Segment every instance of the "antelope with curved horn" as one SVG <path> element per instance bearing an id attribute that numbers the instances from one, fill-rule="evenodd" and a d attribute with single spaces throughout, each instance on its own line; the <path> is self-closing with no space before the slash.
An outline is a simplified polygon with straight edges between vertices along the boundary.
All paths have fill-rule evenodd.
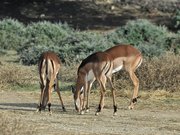
<path id="1" fill-rule="evenodd" d="M 92 85 L 95 80 L 97 80 L 100 85 L 101 89 L 100 94 L 101 92 L 101 96 L 98 108 L 96 112 L 97 115 L 100 112 L 104 105 L 104 99 L 106 88 L 106 81 L 108 80 L 110 84 L 113 98 L 114 114 L 116 114 L 117 110 L 117 106 L 115 100 L 115 90 L 112 83 L 111 78 L 112 74 L 116 72 L 117 72 L 123 68 L 128 72 L 132 81 L 134 85 L 134 90 L 132 98 L 130 103 L 129 108 L 130 109 L 134 108 L 134 104 L 137 102 L 139 85 L 139 81 L 135 74 L 135 70 L 141 65 L 142 61 L 142 57 L 141 53 L 137 49 L 130 45 L 117 45 L 103 52 L 98 52 L 91 55 L 85 59 L 83 60 L 78 69 L 76 87 L 74 91 L 74 96 L 75 108 L 83 115 L 84 111 L 89 109 L 89 93 Z"/>
<path id="2" fill-rule="evenodd" d="M 50 110 L 51 104 L 51 97 L 52 89 L 54 88 L 56 91 L 59 97 L 62 107 L 63 111 L 66 111 L 65 107 L 62 100 L 59 88 L 58 79 L 57 77 L 59 72 L 60 66 L 60 60 L 58 56 L 53 52 L 48 51 L 43 53 L 42 54 L 39 60 L 39 66 L 38 64 L 40 79 L 40 83 L 41 91 L 39 103 L 38 108 L 39 112 L 40 111 L 45 109 L 46 105 L 48 105 L 48 109 L 50 113 L 51 112 L 51 108 Z"/>

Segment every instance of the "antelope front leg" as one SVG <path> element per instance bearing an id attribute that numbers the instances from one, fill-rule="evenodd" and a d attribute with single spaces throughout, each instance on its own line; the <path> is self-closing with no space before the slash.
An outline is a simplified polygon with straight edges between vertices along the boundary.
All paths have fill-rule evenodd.
<path id="1" fill-rule="evenodd" d="M 95 80 L 90 81 L 88 82 L 87 91 L 87 97 L 86 110 L 84 111 L 89 112 L 89 98 L 90 92 L 92 85 Z"/>
<path id="2" fill-rule="evenodd" d="M 82 95 L 80 94 L 81 99 L 81 103 L 82 107 L 80 113 L 80 114 L 84 114 L 86 110 L 86 107 L 87 103 L 86 105 L 87 101 L 86 101 L 88 97 L 87 94 L 87 88 L 88 86 L 87 85 L 89 84 L 85 83 L 84 85 L 84 89 Z"/>

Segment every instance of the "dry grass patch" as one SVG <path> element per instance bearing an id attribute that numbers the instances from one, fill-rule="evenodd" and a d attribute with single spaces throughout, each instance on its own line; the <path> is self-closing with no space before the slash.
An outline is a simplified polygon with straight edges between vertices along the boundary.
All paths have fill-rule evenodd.
<path id="1" fill-rule="evenodd" d="M 38 74 L 37 67 L 35 66 L 24 66 L 19 63 L 18 62 L 19 56 L 18 56 L 16 51 L 10 50 L 9 52 L 8 50 L 6 54 L 1 56 L 0 59 L 1 63 L 0 64 L 0 90 L 5 90 L 12 89 L 12 87 L 24 87 L 33 85 L 38 83 Z"/>
<path id="2" fill-rule="evenodd" d="M 6 113 L 2 112 L 0 114 L 0 120 L 1 118 L 0 125 L 0 130 L 2 135 L 27 135 L 27 134 L 31 135 L 35 135 L 36 131 L 36 127 L 32 126 L 33 125 L 29 126 L 28 124 L 24 123 L 19 119 L 13 118 L 12 115 L 9 114 L 5 112 Z"/>
<path id="3" fill-rule="evenodd" d="M 139 79 L 140 83 L 140 90 L 156 90 L 160 89 L 169 91 L 173 92 L 178 91 L 180 91 L 180 55 L 176 55 L 170 52 L 168 52 L 162 56 L 158 57 L 155 57 L 151 59 L 144 59 L 142 65 L 137 69 L 136 73 Z M 128 73 L 124 71 L 121 71 L 115 75 L 114 78 L 114 82 L 117 89 L 132 89 L 133 91 L 133 85 Z"/>
<path id="4" fill-rule="evenodd" d="M 150 94 L 150 98 L 153 99 L 161 99 L 172 98 L 173 96 L 173 94 L 172 93 L 165 90 L 157 90 L 155 91 Z"/>
<path id="5" fill-rule="evenodd" d="M 0 67 L 0 86 L 1 90 L 4 90 L 8 88 L 11 88 L 11 86 L 21 86 L 19 87 L 27 86 L 35 84 L 37 84 L 38 80 L 38 75 L 37 70 L 34 66 L 30 66 L 28 67 L 12 63 L 2 63 L 2 65 Z"/>

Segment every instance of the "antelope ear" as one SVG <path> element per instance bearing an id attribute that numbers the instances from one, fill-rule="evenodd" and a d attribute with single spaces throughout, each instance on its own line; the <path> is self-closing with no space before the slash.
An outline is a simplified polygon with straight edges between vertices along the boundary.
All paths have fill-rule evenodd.
<path id="1" fill-rule="evenodd" d="M 75 92 L 75 88 L 72 84 L 71 86 L 71 88 L 73 95 Z"/>

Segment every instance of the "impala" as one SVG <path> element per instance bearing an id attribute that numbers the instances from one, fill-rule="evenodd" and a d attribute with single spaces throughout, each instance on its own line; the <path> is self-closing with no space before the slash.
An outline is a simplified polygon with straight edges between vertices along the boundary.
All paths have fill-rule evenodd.
<path id="1" fill-rule="evenodd" d="M 112 60 L 108 53 L 102 52 L 96 52 L 85 59 L 83 60 L 78 69 L 78 76 L 76 84 L 76 89 L 74 90 L 74 94 L 75 106 L 76 110 L 82 114 L 83 114 L 85 109 L 87 112 L 89 108 L 88 97 L 91 87 L 94 81 L 97 80 L 100 85 L 101 89 L 101 97 L 98 110 L 97 111 L 97 115 L 101 110 L 101 109 L 104 105 L 105 83 L 106 85 L 107 78 L 110 82 L 113 94 L 113 102 L 115 110 L 116 113 L 117 108 L 116 110 L 115 99 L 114 101 L 115 96 L 114 89 L 111 80 L 113 64 L 112 65 Z M 87 102 L 86 104 L 86 100 L 87 98 Z M 87 91 L 87 96 L 86 94 Z"/>
<path id="2" fill-rule="evenodd" d="M 58 79 L 57 77 L 59 72 L 60 66 L 60 60 L 58 56 L 53 52 L 48 51 L 43 53 L 42 54 L 39 60 L 39 64 L 38 69 L 39 67 L 40 83 L 41 91 L 39 103 L 38 108 L 39 111 L 43 110 L 47 107 L 45 106 L 48 105 L 48 109 L 50 113 L 51 112 L 51 108 L 50 110 L 51 104 L 51 97 L 52 89 L 54 88 L 56 91 L 59 97 L 62 107 L 63 111 L 65 111 L 65 109 L 61 95 L 59 89 Z"/>
<path id="3" fill-rule="evenodd" d="M 108 80 L 110 84 L 112 93 L 113 100 L 114 114 L 115 115 L 117 111 L 117 106 L 115 100 L 115 90 L 112 83 L 112 79 L 111 78 L 113 73 L 115 73 L 124 68 L 129 74 L 132 81 L 134 85 L 134 90 L 132 98 L 129 107 L 129 109 L 133 109 L 138 97 L 139 81 L 135 74 L 135 70 L 141 65 L 142 61 L 142 57 L 141 53 L 137 49 L 130 45 L 117 45 L 103 52 L 98 52 L 93 54 L 89 56 L 85 59 L 83 60 L 78 69 L 77 75 L 78 75 L 75 89 L 73 90 L 74 96 L 74 101 L 76 110 L 82 114 L 87 110 L 88 112 L 89 106 L 89 93 L 92 85 L 95 80 L 97 80 L 100 85 L 101 89 L 100 91 L 101 95 L 99 105 L 96 112 L 96 116 L 103 109 L 104 105 L 104 99 L 106 88 L 106 81 Z"/>

